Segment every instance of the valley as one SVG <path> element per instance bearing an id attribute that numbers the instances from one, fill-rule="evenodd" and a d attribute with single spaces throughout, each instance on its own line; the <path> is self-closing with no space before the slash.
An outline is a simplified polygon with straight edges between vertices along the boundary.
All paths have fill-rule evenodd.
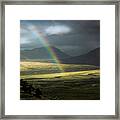
<path id="1" fill-rule="evenodd" d="M 59 65 L 63 70 L 64 71 L 59 71 L 58 64 L 54 63 L 50 63 L 38 62 L 22 61 L 20 67 L 21 65 L 21 72 L 20 76 L 21 80 L 20 79 L 21 86 L 21 90 L 20 97 L 23 101 L 24 99 L 33 100 L 74 100 L 72 99 L 79 100 L 96 100 L 100 99 L 100 72 L 99 67 L 92 65 L 86 65 L 66 64 L 61 64 Z"/>

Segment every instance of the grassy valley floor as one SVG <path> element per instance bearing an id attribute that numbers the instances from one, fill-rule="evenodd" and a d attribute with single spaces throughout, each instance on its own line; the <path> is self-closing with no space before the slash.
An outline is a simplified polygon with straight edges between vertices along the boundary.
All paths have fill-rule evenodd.
<path id="1" fill-rule="evenodd" d="M 65 64 L 60 64 L 59 66 L 64 70 L 62 71 L 59 69 L 58 64 L 53 63 L 35 62 L 31 62 L 23 61 L 25 62 L 21 62 L 20 68 L 21 66 L 21 70 L 20 79 L 21 77 L 20 84 L 20 99 L 23 100 L 99 100 L 100 98 L 100 72 L 99 67 L 98 67 L 91 65 L 85 65 Z"/>

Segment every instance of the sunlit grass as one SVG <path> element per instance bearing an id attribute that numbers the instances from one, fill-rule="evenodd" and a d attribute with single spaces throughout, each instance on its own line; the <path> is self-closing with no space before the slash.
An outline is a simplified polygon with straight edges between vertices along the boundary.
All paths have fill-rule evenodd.
<path id="1" fill-rule="evenodd" d="M 21 99 L 25 100 L 27 99 L 52 100 L 99 100 L 100 98 L 100 68 L 92 65 L 86 65 L 66 64 L 59 64 L 65 71 L 63 72 L 59 71 L 58 64 L 54 63 L 33 62 L 32 62 L 21 62 L 20 67 L 20 76 L 21 82 L 20 80 L 21 86 Z M 28 93 L 29 90 L 30 92 L 32 88 L 32 92 Z M 37 92 L 35 91 L 40 91 L 40 94 Z M 41 97 L 38 96 L 41 94 L 42 93 Z M 25 85 L 22 85 L 22 81 L 23 83 Z"/>
<path id="2" fill-rule="evenodd" d="M 33 75 L 38 74 L 42 74 L 57 73 L 61 73 L 61 71 L 59 69 L 58 64 L 54 63 L 50 63 L 34 62 L 22 62 L 21 61 L 20 66 L 21 75 L 26 75 L 33 74 L 31 75 L 35 74 Z M 99 68 L 93 65 L 84 65 L 68 64 L 59 64 L 64 71 L 65 72 L 72 72 L 79 71 L 90 70 L 94 70 L 99 69 Z"/>
<path id="3" fill-rule="evenodd" d="M 52 68 L 54 68 L 58 66 L 56 63 L 51 63 L 37 62 L 20 62 L 20 67 L 21 71 L 23 71 L 32 69 L 36 69 L 40 68 L 38 69 L 45 68 L 49 68 L 47 69 Z M 87 68 L 89 67 L 94 68 L 98 68 L 96 66 L 92 65 L 83 65 L 69 64 L 61 64 L 59 65 L 65 69 L 68 68 L 72 68 L 70 67 L 75 68 L 77 67 L 78 68 L 84 68 L 82 67 Z"/>
<path id="4" fill-rule="evenodd" d="M 45 79 L 53 80 L 53 79 L 57 78 L 61 79 L 59 78 L 64 79 L 62 78 L 67 79 L 68 79 L 76 77 L 79 77 L 81 79 L 88 79 L 92 77 L 93 78 L 98 78 L 100 73 L 100 71 L 98 70 L 88 70 L 90 71 L 85 71 L 73 72 L 69 72 L 59 73 L 45 74 L 30 75 L 22 75 L 21 77 L 22 79 L 35 78 L 39 78 L 44 80 Z"/>

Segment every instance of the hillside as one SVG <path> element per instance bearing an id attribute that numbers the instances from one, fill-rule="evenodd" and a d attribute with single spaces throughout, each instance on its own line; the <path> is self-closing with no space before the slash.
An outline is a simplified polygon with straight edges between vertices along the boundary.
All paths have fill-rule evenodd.
<path id="1" fill-rule="evenodd" d="M 51 47 L 51 49 L 53 52 L 56 57 L 57 55 L 57 58 L 62 62 L 60 63 L 69 64 L 86 64 L 91 65 L 100 66 L 100 48 L 97 48 L 85 54 L 78 56 L 72 57 L 63 52 L 59 49 L 55 47 Z M 30 50 L 21 50 L 20 55 L 21 60 L 33 59 L 44 60 L 52 60 L 53 58 L 52 56 L 51 58 L 51 53 L 44 47 L 40 47 L 42 48 L 37 48 Z"/>
<path id="2" fill-rule="evenodd" d="M 24 59 L 22 60 L 29 59 L 54 59 L 51 57 L 51 53 L 47 48 L 43 47 L 40 47 L 42 48 L 35 48 L 31 50 L 21 50 L 20 52 L 20 56 L 21 60 Z M 62 59 L 70 57 L 70 56 L 63 52 L 59 49 L 55 47 L 52 46 L 50 47 L 53 52 L 57 57 L 58 59 Z"/>
<path id="3" fill-rule="evenodd" d="M 26 61 L 28 62 L 21 62 L 20 67 L 20 99 L 23 100 L 100 100 L 100 71 L 98 67 L 91 65 L 85 65 L 67 64 L 60 64 L 64 71 L 58 71 L 57 67 L 59 66 L 57 64 L 38 62 L 30 62 Z"/>
<path id="4" fill-rule="evenodd" d="M 79 56 L 68 58 L 62 60 L 62 63 L 71 64 L 86 64 L 100 66 L 100 48 L 97 48 L 85 54 Z"/>

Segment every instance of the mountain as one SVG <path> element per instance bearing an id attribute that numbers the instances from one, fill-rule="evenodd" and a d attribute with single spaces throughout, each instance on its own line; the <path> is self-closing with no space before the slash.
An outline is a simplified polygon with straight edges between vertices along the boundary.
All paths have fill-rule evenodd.
<path id="1" fill-rule="evenodd" d="M 97 48 L 87 53 L 82 55 L 69 58 L 64 59 L 63 58 L 62 63 L 71 64 L 86 64 L 100 66 L 100 48 Z"/>
<path id="2" fill-rule="evenodd" d="M 39 48 L 35 48 L 31 50 L 21 50 L 20 53 L 20 57 L 21 61 L 23 59 L 54 59 L 51 57 L 54 53 L 56 55 L 58 59 L 64 59 L 70 57 L 70 56 L 63 52 L 59 49 L 55 47 L 51 46 L 49 48 L 43 47 Z"/>
<path id="3" fill-rule="evenodd" d="M 20 53 L 20 58 L 21 60 L 30 59 L 38 59 L 45 60 L 54 59 L 51 56 L 51 54 L 53 54 L 54 53 L 61 62 L 61 63 L 70 64 L 86 64 L 91 65 L 100 66 L 100 48 L 97 48 L 85 54 L 78 56 L 72 57 L 63 52 L 59 49 L 55 47 L 51 46 L 49 47 L 51 48 L 53 52 L 51 53 L 50 50 L 47 48 L 43 47 L 39 48 L 35 48 L 31 50 L 21 50 Z"/>

